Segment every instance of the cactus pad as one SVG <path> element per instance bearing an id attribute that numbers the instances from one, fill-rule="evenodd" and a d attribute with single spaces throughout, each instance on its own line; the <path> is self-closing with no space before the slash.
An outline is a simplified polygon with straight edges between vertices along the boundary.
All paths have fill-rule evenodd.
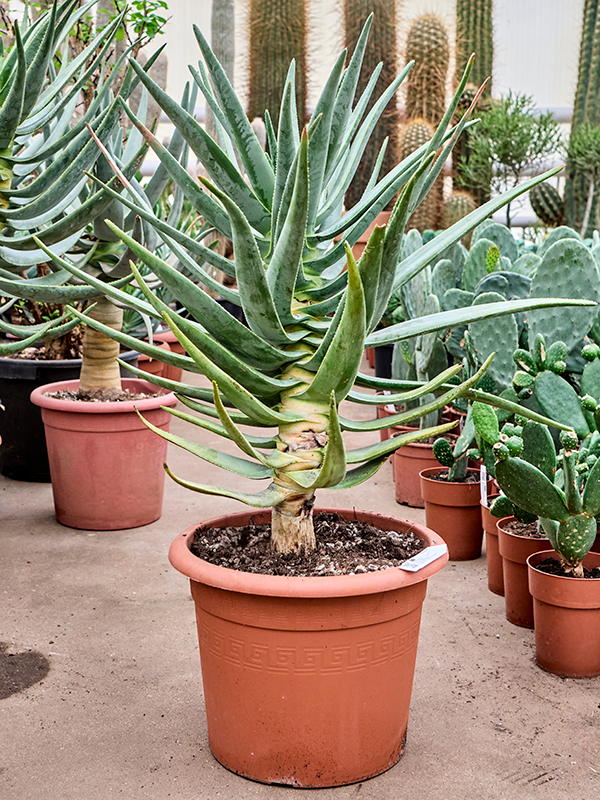
<path id="1" fill-rule="evenodd" d="M 487 371 L 501 390 L 511 386 L 514 370 L 512 356 L 518 345 L 518 328 L 514 314 L 495 318 L 492 324 L 482 320 L 471 324 L 469 330 L 474 348 L 481 363 L 492 353 L 497 353 Z M 503 301 L 502 295 L 491 292 L 477 296 L 472 305 Z"/>
<path id="2" fill-rule="evenodd" d="M 600 275 L 595 260 L 586 246 L 574 239 L 565 239 L 555 243 L 546 252 L 532 280 L 530 298 L 557 297 L 592 300 L 597 303 L 600 299 Z M 559 340 L 564 342 L 570 351 L 587 333 L 599 312 L 595 307 L 567 307 L 529 311 L 530 338 L 540 333 L 544 335 L 547 345 Z"/>

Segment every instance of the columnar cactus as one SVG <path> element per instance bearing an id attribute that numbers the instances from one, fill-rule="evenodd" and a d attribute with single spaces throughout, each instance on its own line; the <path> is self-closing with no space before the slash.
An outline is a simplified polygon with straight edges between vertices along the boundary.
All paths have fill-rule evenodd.
<path id="1" fill-rule="evenodd" d="M 492 0 L 456 0 L 456 61 L 455 84 L 472 53 L 476 54 L 470 85 L 464 95 L 463 103 L 467 108 L 478 88 L 490 77 L 479 104 L 479 114 L 483 110 L 491 97 L 493 54 Z M 462 161 L 468 159 L 471 152 L 468 145 L 468 132 L 465 132 L 459 140 L 453 154 L 454 175 L 461 178 L 453 184 L 470 192 L 479 205 L 489 200 L 489 192 L 466 182 L 461 169 Z"/>
<path id="2" fill-rule="evenodd" d="M 492 18 L 493 0 L 456 0 L 456 39 L 457 47 L 456 70 L 456 83 L 462 73 L 467 62 L 472 53 L 476 53 L 476 58 L 471 76 L 472 82 L 478 86 L 492 75 L 493 59 L 493 22 Z M 491 97 L 491 80 L 484 91 L 484 97 Z"/>
<path id="3" fill-rule="evenodd" d="M 571 128 L 572 132 L 585 123 L 600 124 L 600 106 L 597 101 L 600 90 L 600 60 L 597 55 L 600 44 L 600 25 L 599 0 L 585 0 L 579 59 L 578 77 Z M 579 230 L 583 222 L 589 191 L 589 179 L 568 160 L 567 165 L 567 177 L 565 185 L 565 216 L 568 225 Z M 583 235 L 591 235 L 596 217 L 597 200 L 594 200 L 589 217 L 591 221 Z"/>
<path id="4" fill-rule="evenodd" d="M 594 453 L 588 446 L 580 445 L 575 430 L 560 432 L 562 449 L 559 462 L 561 470 L 558 474 L 554 443 L 546 428 L 534 422 L 527 422 L 520 435 L 508 435 L 505 427 L 493 449 L 496 457 L 495 477 L 504 494 L 510 502 L 532 515 L 539 517 L 540 524 L 557 553 L 566 572 L 579 577 L 583 576 L 582 561 L 594 542 L 597 530 L 596 516 L 600 511 L 600 462 L 598 458 L 600 443 L 598 439 L 593 443 Z"/>
<path id="5" fill-rule="evenodd" d="M 385 87 L 389 85 L 397 73 L 397 39 L 396 0 L 344 0 L 344 43 L 350 54 L 354 52 L 367 19 L 373 14 L 370 36 L 365 50 L 357 87 L 357 98 L 368 90 L 370 97 L 365 112 L 369 112 Z M 381 151 L 385 145 L 381 174 L 385 174 L 398 163 L 398 135 L 400 116 L 396 102 L 392 100 L 381 115 L 367 145 L 355 176 L 346 194 L 346 204 L 350 209 L 361 199 Z M 376 83 L 369 83 L 374 76 Z"/>
<path id="6" fill-rule="evenodd" d="M 295 102 L 302 125 L 306 115 L 306 39 L 307 17 L 305 0 L 251 0 L 248 20 L 250 45 L 249 52 L 248 118 L 264 118 L 265 110 L 276 116 L 272 121 L 276 130 L 278 122 L 277 116 L 285 89 L 290 61 L 294 59 L 296 64 L 295 83 Z"/>
<path id="7" fill-rule="evenodd" d="M 445 109 L 446 80 L 449 60 L 449 45 L 447 31 L 441 19 L 432 14 L 424 14 L 413 21 L 408 33 L 406 45 L 406 60 L 415 60 L 415 66 L 407 80 L 405 114 L 408 120 L 422 118 L 431 123 L 437 124 L 443 116 Z"/>

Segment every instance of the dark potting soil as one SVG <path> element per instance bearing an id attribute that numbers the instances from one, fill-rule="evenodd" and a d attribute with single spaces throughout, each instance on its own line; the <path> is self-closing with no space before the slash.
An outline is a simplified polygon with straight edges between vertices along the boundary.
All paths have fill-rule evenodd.
<path id="1" fill-rule="evenodd" d="M 558 560 L 553 558 L 548 558 L 541 562 L 536 567 L 538 570 L 549 574 L 566 577 L 573 577 L 570 573 L 566 572 L 564 568 Z M 591 569 L 584 566 L 584 579 L 600 579 L 600 568 L 596 567 Z"/>
<path id="2" fill-rule="evenodd" d="M 475 483 L 479 483 L 480 479 L 479 473 L 474 471 L 468 471 L 466 475 L 463 479 L 451 481 L 454 483 L 465 483 L 470 484 Z M 449 470 L 444 470 L 434 475 L 427 476 L 429 479 L 442 482 L 448 482 Z"/>
<path id="3" fill-rule="evenodd" d="M 284 554 L 272 552 L 270 544 L 270 523 L 250 524 L 245 526 L 213 529 L 201 527 L 197 529 L 191 548 L 192 553 L 212 564 L 237 570 L 260 574 L 292 576 L 326 576 L 364 573 L 396 567 L 423 549 L 423 541 L 410 530 L 406 533 L 382 530 L 367 523 L 343 519 L 339 514 L 322 512 L 314 515 L 314 525 L 317 545 L 315 551 L 303 551 Z"/>
<path id="4" fill-rule="evenodd" d="M 529 523 L 524 523 L 514 520 L 503 525 L 503 529 L 517 536 L 539 539 L 543 539 L 547 538 L 546 534 L 541 527 L 538 531 L 537 522 Z"/>
<path id="5" fill-rule="evenodd" d="M 122 391 L 116 396 L 112 390 L 107 390 L 97 389 L 92 396 L 80 396 L 77 392 L 64 390 L 53 392 L 46 392 L 45 396 L 58 399 L 79 402 L 125 402 L 159 397 L 166 393 L 162 391 L 158 391 L 154 393 L 138 393 L 127 390 Z"/>

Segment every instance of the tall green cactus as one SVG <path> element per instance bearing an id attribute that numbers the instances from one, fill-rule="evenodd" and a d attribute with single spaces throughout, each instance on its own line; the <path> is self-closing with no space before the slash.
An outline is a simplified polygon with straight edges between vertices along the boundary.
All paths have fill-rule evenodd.
<path id="1" fill-rule="evenodd" d="M 456 63 L 455 84 L 458 82 L 472 53 L 476 54 L 471 77 L 472 83 L 479 86 L 492 74 L 494 49 L 493 42 L 493 21 L 492 16 L 493 0 L 456 0 Z M 491 80 L 484 91 L 484 97 L 491 97 Z"/>
<path id="2" fill-rule="evenodd" d="M 578 76 L 571 127 L 572 132 L 585 123 L 600 125 L 600 60 L 599 56 L 600 40 L 600 15 L 599 0 L 584 0 L 583 20 L 579 59 Z M 567 175 L 565 185 L 565 217 L 568 225 L 578 230 L 582 227 L 589 191 L 589 178 L 568 158 L 567 163 Z M 594 198 L 587 228 L 583 235 L 590 235 L 595 226 L 597 202 Z"/>
<path id="3" fill-rule="evenodd" d="M 232 86 L 234 79 L 235 41 L 234 0 L 213 0 L 211 15 L 211 46 L 223 68 Z M 205 112 L 205 121 L 206 129 L 212 139 L 217 140 L 217 128 L 212 111 L 207 102 Z"/>
<path id="4" fill-rule="evenodd" d="M 493 23 L 492 14 L 493 0 L 456 0 L 456 62 L 455 83 L 457 83 L 471 54 L 475 53 L 476 57 L 471 75 L 471 83 L 464 95 L 463 108 L 467 108 L 474 96 L 477 89 L 486 79 L 490 78 L 479 101 L 478 112 L 483 111 L 491 97 L 493 58 Z M 490 195 L 488 191 L 465 180 L 461 167 L 462 161 L 468 159 L 471 152 L 468 142 L 468 132 L 464 132 L 459 139 L 453 154 L 454 172 L 458 179 L 457 186 L 470 192 L 478 204 L 486 202 Z"/>
<path id="5" fill-rule="evenodd" d="M 266 108 L 277 116 L 284 93 L 290 61 L 294 59 L 296 64 L 295 81 L 295 99 L 300 123 L 303 124 L 306 116 L 306 43 L 307 17 L 305 0 L 251 0 L 249 14 L 249 60 L 248 119 L 264 118 Z M 272 123 L 277 130 L 278 119 L 274 118 Z"/>
<path id="6" fill-rule="evenodd" d="M 408 61 L 414 60 L 415 65 L 407 80 L 405 113 L 408 120 L 422 118 L 433 124 L 438 123 L 445 111 L 446 82 L 449 60 L 449 45 L 447 31 L 441 19 L 432 14 L 424 14 L 413 21 L 408 33 L 406 45 L 406 57 Z"/>
<path id="7" fill-rule="evenodd" d="M 350 54 L 354 52 L 366 20 L 373 14 L 373 21 L 368 43 L 365 50 L 357 88 L 357 98 L 368 89 L 372 93 L 365 111 L 367 115 L 381 94 L 385 86 L 389 85 L 397 73 L 396 14 L 396 0 L 344 0 L 344 43 Z M 346 206 L 351 209 L 362 196 L 376 164 L 381 149 L 387 138 L 387 145 L 380 174 L 386 174 L 401 160 L 398 156 L 398 135 L 400 116 L 396 102 L 393 98 L 379 119 L 367 145 L 355 176 L 346 194 Z M 377 69 L 381 70 L 374 86 L 369 86 L 369 81 Z"/>

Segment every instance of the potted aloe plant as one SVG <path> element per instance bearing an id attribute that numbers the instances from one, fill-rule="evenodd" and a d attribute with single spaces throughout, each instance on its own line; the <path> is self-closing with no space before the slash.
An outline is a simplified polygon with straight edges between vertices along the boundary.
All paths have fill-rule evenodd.
<path id="1" fill-rule="evenodd" d="M 36 234 L 56 255 L 68 252 L 107 281 L 121 279 L 119 286 L 131 278 L 118 262 L 126 248 L 107 237 L 97 216 L 115 212 L 112 199 L 103 192 L 90 192 L 90 182 L 81 170 L 92 168 L 109 179 L 97 148 L 86 128 L 87 123 L 107 142 L 119 138 L 120 105 L 110 94 L 116 76 L 124 78 L 120 91 L 124 97 L 134 88 L 133 75 L 121 75 L 126 56 L 111 65 L 111 51 L 125 16 L 120 14 L 70 57 L 70 34 L 93 9 L 95 1 L 84 5 L 68 0 L 54 5 L 31 23 L 26 12 L 21 24 L 14 24 L 15 43 L 0 61 L 0 135 L 2 180 L 0 184 L 0 331 L 23 342 L 3 345 L 4 356 L 0 362 L 0 390 L 7 410 L 0 418 L 4 444 L 0 456 L 0 472 L 20 480 L 51 480 L 41 412 L 28 401 L 33 388 L 56 380 L 78 378 L 82 367 L 79 320 L 55 328 L 51 338 L 45 320 L 61 318 L 66 302 L 82 304 L 97 300 L 95 314 L 103 305 L 101 293 L 84 285 L 70 285 L 70 274 L 57 269 L 33 240 Z M 123 153 L 125 172 L 132 177 L 146 151 L 140 138 L 130 137 Z M 97 383 L 89 365 L 99 359 L 95 343 L 87 341 L 84 385 Z M 117 351 L 112 360 L 118 378 Z M 24 348 L 30 348 L 21 358 L 13 357 Z M 135 359 L 138 353 L 130 352 L 126 358 Z"/>
<path id="2" fill-rule="evenodd" d="M 127 220 L 124 209 L 106 190 L 95 188 L 86 171 L 118 188 L 106 155 L 118 158 L 126 175 L 132 179 L 148 147 L 136 129 L 126 135 L 120 123 L 123 102 L 139 82 L 131 68 L 124 71 L 126 53 L 113 64 L 110 49 L 124 20 L 124 12 L 96 34 L 77 57 L 69 61 L 68 36 L 78 19 L 93 8 L 94 1 L 82 8 L 68 0 L 41 15 L 23 34 L 15 25 L 16 44 L 3 60 L 1 75 L 3 90 L 0 114 L 3 177 L 0 214 L 0 292 L 8 299 L 2 309 L 10 315 L 19 306 L 38 313 L 59 313 L 69 302 L 110 326 L 120 327 L 123 310 L 106 298 L 103 286 L 125 287 L 132 279 L 129 267 L 130 253 L 103 221 L 106 215 L 151 249 L 159 244 L 156 236 L 133 218 Z M 158 519 L 162 506 L 164 443 L 159 446 L 136 417 L 130 392 L 148 395 L 143 401 L 160 426 L 168 427 L 170 418 L 159 406 L 175 402 L 174 396 L 158 398 L 153 384 L 121 381 L 118 343 L 90 328 L 84 332 L 80 359 L 39 360 L 2 359 L 3 390 L 12 389 L 3 421 L 6 433 L 1 459 L 7 474 L 21 479 L 48 480 L 51 475 L 57 519 L 64 524 L 85 529 L 112 529 L 136 526 Z M 69 259 L 100 280 L 94 288 L 74 278 L 52 259 Z M 156 201 L 169 175 L 161 168 L 141 193 L 148 204 Z M 143 475 L 146 482 L 151 462 L 155 463 L 151 492 L 138 501 L 131 501 Z M 0 326 L 13 336 L 29 338 L 32 327 L 8 322 Z M 176 137 L 170 150 L 178 158 L 184 149 L 183 137 Z M 136 359 L 141 345 L 130 351 L 126 359 Z M 35 416 L 30 413 L 29 395 L 33 391 Z M 140 104 L 140 114 L 145 117 L 146 91 Z M 187 90 L 183 103 L 194 102 Z M 78 108 L 83 93 L 85 100 L 83 111 Z M 22 446 L 23 430 L 29 437 Z"/>
<path id="3" fill-rule="evenodd" d="M 109 222 L 109 227 L 162 282 L 190 314 L 180 318 L 138 281 L 144 301 L 109 286 L 109 296 L 168 324 L 188 355 L 164 354 L 165 363 L 204 375 L 209 383 L 178 383 L 156 376 L 156 383 L 174 391 L 189 410 L 170 409 L 170 413 L 235 444 L 242 454 L 235 456 L 147 425 L 166 440 L 244 478 L 270 482 L 256 492 L 225 489 L 169 474 L 192 491 L 237 499 L 252 510 L 192 525 L 177 537 L 169 553 L 174 567 L 190 578 L 196 609 L 211 752 L 236 773 L 266 782 L 306 786 L 332 786 L 359 781 L 391 767 L 402 753 L 406 732 L 421 607 L 428 578 L 440 570 L 448 556 L 440 537 L 422 526 L 361 511 L 341 511 L 345 533 L 337 531 L 338 521 L 313 515 L 318 488 L 348 489 L 373 476 L 393 451 L 404 443 L 450 429 L 446 424 L 346 451 L 344 430 L 374 431 L 437 410 L 460 395 L 495 403 L 497 398 L 472 389 L 489 363 L 458 386 L 445 383 L 462 369 L 458 364 L 432 382 L 391 381 L 359 373 L 365 345 L 395 341 L 493 315 L 555 304 L 551 299 L 485 305 L 425 316 L 374 332 L 392 293 L 508 199 L 494 200 L 398 263 L 406 220 L 439 173 L 466 120 L 451 132 L 447 129 L 468 76 L 468 70 L 433 140 L 381 178 L 378 164 L 361 201 L 343 215 L 343 197 L 377 119 L 411 65 L 385 90 L 366 117 L 364 112 L 374 80 L 352 106 L 370 19 L 348 64 L 344 52 L 336 62 L 307 129 L 299 130 L 294 101 L 294 69 L 289 70 L 276 133 L 267 114 L 268 154 L 264 153 L 228 80 L 198 28 L 194 30 L 205 62 L 191 70 L 217 121 L 218 141 L 213 141 L 193 118 L 133 64 L 139 78 L 177 127 L 210 176 L 199 185 L 129 111 L 134 123 L 208 223 L 233 241 L 234 261 L 229 261 L 155 216 L 113 164 L 129 194 L 105 189 L 157 230 L 179 265 L 165 262 Z M 343 400 L 375 406 L 381 399 L 366 390 L 394 388 L 389 402 L 403 403 L 436 392 L 430 403 L 390 418 L 356 422 L 343 414 Z M 235 277 L 238 289 L 227 289 L 226 298 L 244 310 L 245 327 L 176 267 L 182 264 L 203 286 L 212 287 L 208 263 Z M 382 529 L 374 538 L 382 547 L 391 541 L 406 557 L 409 540 L 417 547 L 416 561 L 374 563 L 375 556 L 353 549 L 367 535 L 364 522 Z M 376 227 L 358 264 L 350 248 L 395 194 L 400 192 L 387 228 Z M 127 345 L 131 339 L 73 310 L 85 323 Z M 95 285 L 95 280 L 65 261 L 65 269 Z M 263 435 L 245 432 L 246 425 L 264 429 Z M 512 198 L 543 176 L 509 193 Z"/>
<path id="4" fill-rule="evenodd" d="M 574 429 L 560 432 L 561 453 L 557 461 L 551 436 L 535 437 L 538 446 L 533 456 L 532 436 L 526 437 L 531 421 L 523 429 L 523 437 L 501 435 L 493 448 L 497 459 L 496 479 L 509 501 L 539 519 L 539 523 L 554 550 L 543 550 L 532 554 L 527 558 L 529 587 L 532 596 L 537 662 L 544 669 L 564 677 L 590 677 L 600 674 L 600 554 L 590 551 L 597 534 L 597 516 L 600 512 L 600 461 L 596 446 L 590 449 L 587 440 L 581 443 Z M 530 455 L 528 460 L 520 457 L 528 438 Z M 596 405 L 592 413 L 600 422 L 600 406 Z"/>

